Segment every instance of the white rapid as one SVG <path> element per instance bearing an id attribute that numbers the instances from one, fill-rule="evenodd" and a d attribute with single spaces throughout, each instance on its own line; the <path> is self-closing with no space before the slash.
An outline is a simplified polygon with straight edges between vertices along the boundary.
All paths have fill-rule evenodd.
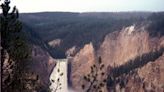
<path id="1" fill-rule="evenodd" d="M 52 72 L 50 76 L 50 81 L 51 83 L 50 88 L 51 92 L 68 92 L 68 80 L 67 75 L 68 63 L 68 59 L 58 59 L 54 61 L 57 61 L 57 63 Z"/>

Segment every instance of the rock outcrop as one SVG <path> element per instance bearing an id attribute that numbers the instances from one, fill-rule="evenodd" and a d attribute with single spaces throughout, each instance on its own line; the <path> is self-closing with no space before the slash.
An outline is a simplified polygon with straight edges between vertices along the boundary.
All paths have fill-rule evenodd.
<path id="1" fill-rule="evenodd" d="M 72 62 L 72 71 L 71 75 L 73 87 L 76 89 L 80 89 L 81 85 L 83 82 L 82 76 L 84 76 L 90 70 L 90 66 L 94 64 L 96 60 L 97 57 L 101 56 L 102 60 L 106 67 L 108 67 L 106 73 L 108 75 L 110 75 L 110 69 L 123 65 L 135 60 L 135 61 L 139 60 L 135 58 L 145 58 L 147 57 L 143 55 L 149 55 L 150 52 L 152 56 L 154 54 L 161 55 L 157 53 L 154 52 L 161 50 L 159 49 L 164 48 L 164 37 L 162 36 L 157 36 L 153 37 L 148 34 L 150 34 L 147 28 L 150 25 L 141 24 L 143 25 L 134 25 L 124 28 L 120 31 L 116 31 L 107 35 L 106 36 L 100 47 L 96 52 L 91 44 L 88 44 L 84 46 L 84 48 L 80 50 L 78 54 L 75 55 Z M 116 80 L 114 80 L 114 87 L 107 90 L 110 90 L 108 91 L 126 92 L 130 92 L 134 91 L 139 92 L 152 91 L 159 92 L 163 92 L 163 84 L 161 83 L 164 83 L 163 78 L 164 69 L 163 64 L 164 59 L 162 55 L 160 56 L 154 56 L 155 60 L 151 58 L 154 62 L 148 61 L 146 61 L 146 63 L 143 61 L 144 63 L 143 65 L 139 67 L 135 67 L 135 69 L 122 74 L 116 77 Z M 144 59 L 142 60 L 147 60 L 148 59 Z M 159 52 L 162 53 L 164 52 Z M 121 85 L 119 84 L 122 83 Z"/>
<path id="2" fill-rule="evenodd" d="M 31 71 L 39 75 L 39 78 L 41 78 L 43 84 L 47 86 L 48 86 L 49 82 L 49 78 L 52 71 L 55 65 L 55 60 L 47 53 L 49 52 L 47 52 L 40 47 L 35 45 L 34 45 L 32 49 L 32 59 L 30 63 L 29 65 L 28 63 L 29 68 L 28 66 L 29 71 Z"/>
<path id="3" fill-rule="evenodd" d="M 81 85 L 82 85 L 84 81 L 83 80 L 84 75 L 88 73 L 89 73 L 90 67 L 93 63 L 94 65 L 95 57 L 95 53 L 92 43 L 85 45 L 83 49 L 81 49 L 79 53 L 77 53 L 75 57 L 73 59 L 71 63 L 72 63 L 72 67 L 71 71 L 72 69 L 71 76 L 72 84 L 73 88 L 75 88 L 77 90 L 81 90 Z"/>
<path id="4" fill-rule="evenodd" d="M 149 32 L 146 29 L 147 26 L 144 25 L 140 27 L 133 25 L 132 26 L 124 28 L 120 31 L 117 31 L 106 36 L 104 41 L 101 46 L 99 51 L 99 55 L 102 57 L 102 61 L 106 62 L 104 63 L 106 64 L 110 64 L 112 66 L 117 65 L 121 65 L 127 62 L 128 60 L 133 59 L 138 56 L 142 55 L 142 54 L 157 50 L 158 49 L 162 46 L 163 42 L 163 38 L 157 37 L 153 37 L 153 38 L 149 36 Z"/>
<path id="5" fill-rule="evenodd" d="M 164 53 L 163 55 L 158 58 L 158 59 L 153 62 L 151 62 L 147 64 L 143 67 L 139 69 L 138 70 L 137 72 L 139 77 L 143 80 L 140 84 L 141 85 L 142 83 L 142 89 L 145 91 L 150 91 L 159 92 L 163 92 L 164 90 L 164 76 L 163 78 L 164 74 Z M 127 86 L 129 86 L 128 84 Z"/>
<path id="6" fill-rule="evenodd" d="M 122 73 L 118 76 L 119 75 L 112 76 L 111 74 L 112 72 L 110 72 L 109 75 L 111 77 L 108 77 L 108 84 L 107 82 L 109 92 L 115 91 L 118 92 L 150 92 L 163 92 L 164 90 L 164 85 L 163 87 L 164 80 L 163 76 L 164 72 L 163 62 L 164 58 L 164 54 L 163 54 L 159 56 L 158 57 L 156 60 L 148 62 L 148 63 L 141 67 L 135 68 L 137 69 L 132 69 L 125 73 L 120 71 L 124 71 L 120 69 L 123 69 L 119 67 L 118 66 L 118 70 Z M 131 65 L 127 66 L 126 65 L 126 70 L 127 69 L 134 66 L 132 63 Z M 113 73 L 117 73 L 115 72 L 113 72 Z"/>
<path id="7" fill-rule="evenodd" d="M 155 37 L 151 37 L 149 34 L 148 30 L 146 30 L 146 26 L 137 27 L 139 26 L 134 27 L 129 27 L 125 28 L 119 32 L 115 32 L 113 36 L 113 34 L 109 34 L 105 39 L 100 49 L 100 53 L 98 53 L 102 56 L 102 60 L 103 60 L 105 64 L 107 64 L 113 68 L 118 67 L 116 71 L 114 72 L 115 76 L 112 76 L 111 72 L 107 71 L 107 72 L 110 77 L 111 74 L 112 78 L 113 79 L 108 78 L 108 89 L 109 91 L 124 92 L 145 92 L 149 91 L 154 92 L 162 92 L 164 91 L 163 84 L 164 82 L 162 77 L 164 72 L 163 67 L 164 60 L 163 55 L 161 55 L 163 52 L 163 36 Z M 118 71 L 120 74 L 117 75 Z M 152 59 L 153 61 L 150 60 Z"/>
<path id="8" fill-rule="evenodd" d="M 22 72 L 19 74 L 21 78 L 21 83 L 23 84 L 24 90 L 21 92 L 28 91 L 36 91 L 41 92 L 39 91 L 46 90 L 48 88 L 49 84 L 49 79 L 50 73 L 51 73 L 54 66 L 55 66 L 55 62 L 52 58 L 48 53 L 38 46 L 33 45 L 32 48 L 32 57 L 27 61 L 21 61 L 24 62 L 25 66 L 20 69 L 23 69 L 19 72 Z M 14 75 L 16 73 L 15 64 L 16 61 L 13 61 L 10 57 L 6 50 L 5 51 L 4 62 L 0 62 L 3 63 L 2 66 L 3 71 L 2 72 L 2 85 L 3 89 L 8 89 L 10 90 L 5 90 L 5 92 L 11 92 L 11 89 L 13 88 L 9 88 L 13 82 L 14 84 L 14 79 L 16 79 Z M 21 67 L 20 65 L 19 67 Z"/>

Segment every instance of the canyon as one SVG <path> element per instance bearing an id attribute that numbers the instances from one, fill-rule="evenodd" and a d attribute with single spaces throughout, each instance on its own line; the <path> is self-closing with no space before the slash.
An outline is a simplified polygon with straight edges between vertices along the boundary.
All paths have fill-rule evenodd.
<path id="1" fill-rule="evenodd" d="M 45 89 L 52 89 L 52 92 L 65 92 L 69 91 L 82 92 L 88 92 L 82 88 L 82 85 L 85 84 L 85 88 L 90 87 L 90 83 L 89 83 L 84 80 L 84 76 L 90 74 L 91 67 L 97 64 L 101 57 L 101 62 L 104 66 L 105 70 L 104 75 L 106 79 L 105 82 L 106 83 L 102 88 L 101 92 L 164 92 L 164 25 L 164 13 L 162 12 L 156 13 L 148 12 L 128 13 L 130 12 L 116 13 L 81 13 L 59 12 L 52 13 L 50 12 L 46 12 L 42 13 L 30 13 L 20 15 L 20 19 L 23 25 L 23 31 L 25 32 L 30 45 L 31 45 L 31 62 L 27 63 L 27 70 L 33 74 L 37 74 L 31 77 L 35 79 L 39 78 L 38 82 L 42 85 L 42 89 L 38 90 L 38 92 L 46 92 Z M 58 91 L 55 91 L 56 85 L 57 84 L 53 82 L 61 80 L 62 89 Z M 1 68 L 10 67 L 10 63 L 7 61 L 9 57 L 7 54 L 6 61 Z M 102 81 L 102 77 L 98 77 L 96 81 Z M 9 75 L 10 71 L 6 70 L 4 74 Z M 62 79 L 57 78 L 61 77 Z"/>
<path id="2" fill-rule="evenodd" d="M 98 57 L 102 57 L 102 63 L 106 65 L 106 70 L 105 74 L 108 76 L 113 75 L 115 75 L 116 80 L 108 80 L 109 82 L 105 89 L 104 88 L 104 92 L 115 90 L 117 92 L 133 92 L 131 91 L 142 92 L 148 91 L 163 92 L 164 90 L 164 77 L 163 79 L 164 73 L 164 69 L 163 65 L 164 57 L 163 51 L 164 45 L 164 36 L 155 37 L 151 37 L 148 32 L 146 27 L 148 27 L 148 25 L 143 25 L 139 27 L 137 26 L 139 25 L 131 25 L 131 26 L 121 29 L 121 31 L 116 31 L 107 35 L 106 36 L 99 49 L 99 50 L 95 51 L 97 50 L 94 48 L 92 43 L 87 44 L 72 58 L 71 63 L 71 70 L 72 70 L 70 74 L 71 76 L 72 88 L 77 91 L 75 92 L 79 92 L 83 91 L 81 87 L 81 86 L 84 82 L 84 78 L 83 80 L 84 75 L 88 74 L 91 66 L 97 62 Z M 109 81 L 117 82 L 114 85 Z M 118 75 L 117 74 L 118 72 L 122 72 Z M 119 69 L 116 71 L 117 67 Z M 111 69 L 113 69 L 112 73 Z"/>
<path id="3" fill-rule="evenodd" d="M 163 13 L 159 14 L 156 14 L 155 17 L 147 17 L 149 20 L 140 21 L 136 22 L 132 22 L 127 25 L 120 26 L 116 26 L 113 28 L 108 28 L 114 31 L 104 31 L 100 35 L 99 31 L 95 32 L 95 36 L 90 35 L 94 33 L 92 30 L 89 36 L 86 31 L 85 36 L 81 37 L 81 36 L 77 34 L 78 38 L 73 36 L 75 35 L 65 36 L 69 38 L 56 38 L 53 40 L 48 41 L 49 45 L 45 47 L 53 58 L 57 58 L 54 53 L 50 52 L 53 50 L 57 52 L 56 53 L 64 51 L 65 55 L 72 56 L 69 67 L 71 69 L 68 72 L 69 78 L 68 76 L 69 83 L 68 81 L 68 86 L 77 92 L 81 92 L 85 91 L 81 87 L 83 83 L 85 83 L 83 77 L 89 73 L 91 66 L 97 62 L 99 57 L 102 57 L 102 62 L 105 66 L 105 74 L 107 77 L 107 83 L 102 92 L 114 92 L 112 91 L 121 92 L 130 92 L 134 91 L 139 92 L 153 91 L 158 92 L 163 92 L 164 90 L 163 86 L 164 80 L 162 76 L 164 72 L 163 68 L 163 51 L 164 45 L 163 26 L 162 28 L 163 22 L 163 16 L 160 21 L 156 17 L 161 17 Z M 83 17 L 90 16 L 95 17 L 91 12 L 91 16 L 90 14 L 83 15 Z M 104 19 L 100 16 L 96 19 Z M 89 40 L 91 36 L 94 40 Z M 68 42 L 64 39 L 69 39 Z M 98 39 L 94 37 L 101 37 Z M 47 42 L 44 39 L 43 42 Z M 63 50 L 63 46 L 66 46 Z M 97 79 L 101 81 L 101 78 Z M 72 15 L 75 16 L 76 14 Z M 118 24 L 121 25 L 123 24 Z M 44 50 L 44 45 L 43 48 Z"/>
<path id="4" fill-rule="evenodd" d="M 124 28 L 120 31 L 116 31 L 107 35 L 104 40 L 99 50 L 96 51 L 91 43 L 84 46 L 84 48 L 77 54 L 76 54 L 72 63 L 73 67 L 72 74 L 73 87 L 76 89 L 80 90 L 82 84 L 80 85 L 76 85 L 83 82 L 83 76 L 88 72 L 86 71 L 90 70 L 90 66 L 94 64 L 95 63 L 97 58 L 100 57 L 102 58 L 102 62 L 105 64 L 106 68 L 106 75 L 112 75 L 111 69 L 118 67 L 118 69 L 120 68 L 120 70 L 114 72 L 114 74 L 118 74 L 117 73 L 125 70 L 125 74 L 124 72 L 119 75 L 115 77 L 116 79 L 112 81 L 114 82 L 118 80 L 123 82 L 123 83 L 124 87 L 120 87 L 120 86 L 119 82 L 115 83 L 115 87 L 110 87 L 112 83 L 108 85 L 108 90 L 112 92 L 112 90 L 118 90 L 115 92 L 122 92 L 123 90 L 127 92 L 133 92 L 131 91 L 140 92 L 149 91 L 151 90 L 156 92 L 160 92 L 164 91 L 163 86 L 164 81 L 163 80 L 163 72 L 164 72 L 162 64 L 163 64 L 163 50 L 160 51 L 158 56 L 154 59 L 147 60 L 147 63 L 146 63 L 141 66 L 138 66 L 140 65 L 145 61 L 154 55 L 158 55 L 158 52 L 161 48 L 164 48 L 163 41 L 164 43 L 164 38 L 163 36 L 155 37 L 151 37 L 146 29 L 145 25 L 140 26 L 140 27 L 134 25 Z M 140 61 L 141 63 L 135 68 L 137 69 L 131 69 L 136 66 Z M 143 89 L 141 85 L 146 85 L 145 89 L 144 87 Z M 137 62 L 133 66 L 133 61 Z M 157 53 L 150 54 L 153 52 L 157 52 Z M 85 68 L 87 70 L 81 69 L 85 67 Z M 127 82 L 124 83 L 124 81 L 129 81 Z M 112 80 L 109 80 L 109 84 L 110 82 Z M 145 55 L 145 57 L 141 56 Z M 121 68 L 122 66 L 125 68 Z M 126 73 L 126 69 L 128 69 L 127 71 Z M 159 78 L 156 77 L 158 76 Z"/>

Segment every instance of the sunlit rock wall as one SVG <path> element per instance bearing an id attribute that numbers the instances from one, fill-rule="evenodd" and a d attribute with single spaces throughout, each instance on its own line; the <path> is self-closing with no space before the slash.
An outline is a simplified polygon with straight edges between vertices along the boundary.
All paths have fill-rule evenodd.
<path id="1" fill-rule="evenodd" d="M 155 51 L 162 47 L 163 43 L 162 40 L 163 42 L 162 38 L 158 37 L 152 37 L 150 36 L 146 25 L 141 26 L 137 26 L 134 25 L 124 28 L 120 31 L 116 31 L 112 33 L 107 35 L 104 40 L 98 52 L 100 57 L 102 57 L 102 61 L 107 65 L 111 65 L 112 66 L 117 65 L 121 65 L 127 62 L 129 61 L 127 60 L 133 59 L 138 56 L 140 56 L 145 53 L 148 53 L 152 51 Z"/>

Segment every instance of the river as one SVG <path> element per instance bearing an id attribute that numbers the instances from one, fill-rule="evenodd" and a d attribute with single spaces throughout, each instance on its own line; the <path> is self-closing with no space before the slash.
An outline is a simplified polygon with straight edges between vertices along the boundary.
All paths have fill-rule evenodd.
<path id="1" fill-rule="evenodd" d="M 54 60 L 58 62 L 57 63 L 52 72 L 50 76 L 50 81 L 51 85 L 50 86 L 51 92 L 68 92 L 68 80 L 67 76 L 68 66 L 68 59 L 58 59 Z"/>

